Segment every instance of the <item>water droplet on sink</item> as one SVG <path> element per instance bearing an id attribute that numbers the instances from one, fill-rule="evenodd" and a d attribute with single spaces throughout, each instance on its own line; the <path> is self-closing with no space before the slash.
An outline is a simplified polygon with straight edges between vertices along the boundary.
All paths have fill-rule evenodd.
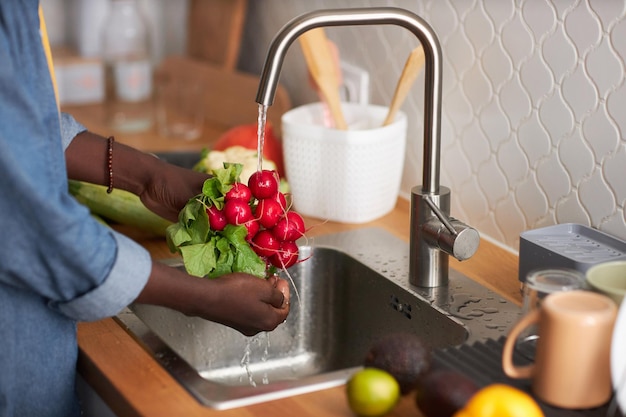
<path id="1" fill-rule="evenodd" d="M 499 324 L 493 323 L 489 323 L 485 325 L 486 328 L 492 330 L 496 330 L 503 331 L 507 329 L 507 326 Z"/>
<path id="2" fill-rule="evenodd" d="M 450 307 L 450 312 L 453 316 L 466 319 L 472 319 L 472 315 L 461 313 L 461 310 L 467 308 L 469 304 L 479 302 L 480 298 L 472 296 L 471 294 L 465 293 L 459 293 L 452 296 L 452 301 Z"/>
<path id="3" fill-rule="evenodd" d="M 479 297 L 473 296 L 468 293 L 458 293 L 453 296 L 450 308 L 450 312 L 453 316 L 469 320 L 476 317 L 481 317 L 487 314 L 494 314 L 499 312 L 498 308 L 490 307 L 484 307 L 472 306 L 472 304 L 478 304 L 483 300 Z"/>

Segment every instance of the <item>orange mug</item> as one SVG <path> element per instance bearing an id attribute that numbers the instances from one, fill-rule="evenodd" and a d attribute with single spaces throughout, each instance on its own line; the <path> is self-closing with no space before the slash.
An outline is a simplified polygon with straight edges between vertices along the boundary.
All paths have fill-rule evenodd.
<path id="1" fill-rule="evenodd" d="M 521 319 L 511 330 L 504 345 L 502 363 L 504 373 L 511 378 L 532 378 L 532 391 L 541 400 L 554 406 L 569 409 L 582 409 L 596 407 L 607 403 L 612 394 L 610 362 L 610 351 L 613 329 L 617 314 L 617 307 L 611 299 L 604 295 L 582 290 L 577 290 L 551 294 L 546 297 L 539 308 L 532 311 Z M 524 366 L 516 366 L 513 362 L 513 351 L 516 339 L 523 330 L 533 324 L 538 324 L 538 338 L 534 363 Z"/>

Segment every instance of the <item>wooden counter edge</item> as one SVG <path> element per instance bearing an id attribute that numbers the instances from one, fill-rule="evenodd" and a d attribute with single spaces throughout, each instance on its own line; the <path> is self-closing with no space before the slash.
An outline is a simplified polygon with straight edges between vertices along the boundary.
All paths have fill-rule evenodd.
<path id="1" fill-rule="evenodd" d="M 167 373 L 142 346 L 113 319 L 109 318 L 97 322 L 79 323 L 78 328 L 79 355 L 77 367 L 81 375 L 117 415 L 133 417 L 137 416 L 164 416 L 187 415 L 189 407 L 197 407 L 195 399 Z"/>
<path id="2" fill-rule="evenodd" d="M 203 406 L 169 375 L 143 347 L 115 319 L 107 319 L 96 322 L 80 323 L 78 327 L 79 358 L 78 371 L 118 416 L 208 416 L 213 415 L 242 417 L 246 416 L 257 417 L 297 411 L 297 415 L 304 417 L 318 416 L 322 412 L 340 416 L 352 416 L 345 401 L 344 389 L 339 387 L 252 406 L 230 410 L 217 411 Z M 459 262 L 451 259 L 450 266 L 514 302 L 520 303 L 519 285 L 517 281 L 517 256 L 482 238 L 479 250 L 470 260 Z M 328 223 L 317 223 L 312 228 L 312 236 L 372 226 L 381 227 L 408 242 L 408 202 L 400 198 L 394 211 L 388 215 L 367 225 L 352 225 Z M 416 410 L 411 401 L 403 400 L 398 408 L 390 415 L 399 417 L 415 415 Z"/>

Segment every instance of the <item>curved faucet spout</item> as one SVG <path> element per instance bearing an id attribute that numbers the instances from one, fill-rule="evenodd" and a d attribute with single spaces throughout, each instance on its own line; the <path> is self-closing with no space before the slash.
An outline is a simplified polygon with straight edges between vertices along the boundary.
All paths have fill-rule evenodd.
<path id="1" fill-rule="evenodd" d="M 435 32 L 422 18 L 407 10 L 389 7 L 346 9 L 320 10 L 299 16 L 287 23 L 274 38 L 270 46 L 262 74 L 256 100 L 261 105 L 270 106 L 273 101 L 283 61 L 289 47 L 298 36 L 313 28 L 330 26 L 379 25 L 395 25 L 406 28 L 414 34 L 422 44 L 425 56 L 425 63 L 423 167 L 422 185 L 414 187 L 411 192 L 411 214 L 409 282 L 414 285 L 424 287 L 436 287 L 446 285 L 448 281 L 448 254 L 462 260 L 472 256 L 478 247 L 479 237 L 475 230 L 455 219 L 448 218 L 450 211 L 450 189 L 439 184 L 441 135 L 442 55 L 440 46 Z"/>
<path id="2" fill-rule="evenodd" d="M 273 102 L 283 61 L 289 47 L 302 33 L 317 27 L 367 25 L 394 25 L 406 28 L 416 36 L 422 45 L 425 53 L 424 128 L 424 160 L 422 184 L 424 192 L 435 193 L 439 192 L 440 152 L 442 69 L 442 55 L 440 45 L 434 31 L 422 18 L 411 12 L 403 9 L 390 7 L 373 8 L 335 9 L 314 11 L 295 18 L 286 24 L 277 34 L 270 45 L 260 81 L 256 102 L 269 107 Z"/>

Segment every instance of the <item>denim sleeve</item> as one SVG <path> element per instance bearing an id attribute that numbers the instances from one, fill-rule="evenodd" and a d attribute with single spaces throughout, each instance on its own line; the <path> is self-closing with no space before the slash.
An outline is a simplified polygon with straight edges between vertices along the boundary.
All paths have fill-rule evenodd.
<path id="1" fill-rule="evenodd" d="M 75 136 L 83 131 L 87 130 L 83 125 L 78 122 L 69 114 L 65 113 L 61 113 L 60 125 L 61 129 L 61 137 L 63 150 L 67 148 Z"/>
<path id="2" fill-rule="evenodd" d="M 60 303 L 53 303 L 53 307 L 57 308 L 62 313 L 79 321 L 92 321 L 115 315 L 134 300 L 146 284 L 151 267 L 151 259 L 148 253 L 144 250 L 137 248 L 137 244 L 123 235 L 113 231 L 113 235 L 117 243 L 117 258 L 105 281 L 88 292 L 68 301 Z"/>
<path id="3" fill-rule="evenodd" d="M 149 253 L 141 245 L 101 224 L 91 216 L 88 209 L 77 202 L 67 191 L 67 183 L 55 178 L 47 168 L 51 165 L 38 158 L 29 157 L 16 151 L 0 139 L 0 187 L 6 197 L 0 200 L 0 223 L 5 238 L 0 240 L 0 283 L 37 295 L 53 309 L 72 319 L 81 321 L 96 320 L 114 315 L 136 298 L 147 282 L 152 265 Z M 28 173 L 39 172 L 34 178 L 29 178 Z"/>

